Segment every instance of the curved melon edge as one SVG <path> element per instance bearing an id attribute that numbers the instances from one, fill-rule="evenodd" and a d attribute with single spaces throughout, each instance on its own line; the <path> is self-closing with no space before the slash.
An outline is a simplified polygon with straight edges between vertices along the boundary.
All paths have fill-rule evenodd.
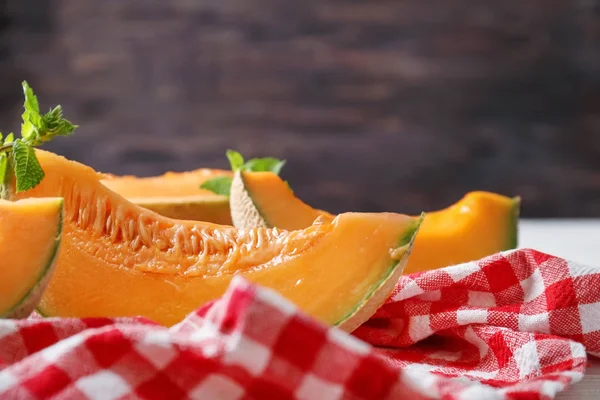
<path id="1" fill-rule="evenodd" d="M 15 307 L 3 314 L 0 318 L 21 319 L 28 318 L 35 309 L 39 313 L 37 307 L 46 288 L 49 282 L 57 263 L 59 253 L 62 239 L 62 235 L 64 208 L 64 199 L 60 199 L 60 208 L 58 218 L 58 224 L 55 239 L 55 244 L 49 254 L 49 259 L 38 278 L 36 283 L 23 298 L 19 301 Z"/>
<path id="2" fill-rule="evenodd" d="M 415 239 L 424 219 L 425 213 L 421 213 L 421 215 L 408 227 L 400 241 L 396 250 L 404 248 L 404 252 L 401 258 L 389 268 L 388 274 L 375 284 L 374 284 L 369 292 L 363 299 L 358 306 L 334 325 L 347 332 L 351 332 L 368 320 L 386 301 L 393 291 L 408 262 L 411 253 L 414 247 Z"/>

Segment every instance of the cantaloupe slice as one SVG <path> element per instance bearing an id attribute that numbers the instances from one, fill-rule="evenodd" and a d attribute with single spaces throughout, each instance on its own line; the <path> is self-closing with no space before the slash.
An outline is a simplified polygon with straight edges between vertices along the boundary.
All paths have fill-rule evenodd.
<path id="1" fill-rule="evenodd" d="M 29 316 L 39 301 L 53 271 L 61 241 L 63 198 L 42 198 L 40 199 L 27 199 L 14 202 L 0 199 L 0 261 L 0 318 L 23 318 Z"/>
<path id="2" fill-rule="evenodd" d="M 201 184 L 210 179 L 220 176 L 233 176 L 232 171 L 217 169 L 203 168 L 184 172 L 168 172 L 159 176 L 145 177 L 139 177 L 131 175 L 120 176 L 109 174 L 105 174 L 102 184 L 136 204 L 170 218 L 198 220 L 228 225 L 232 225 L 228 197 L 219 195 L 207 190 L 199 188 Z"/>
<path id="3" fill-rule="evenodd" d="M 333 220 L 335 216 L 327 212 L 313 208 L 296 197 L 288 185 L 276 174 L 269 172 L 257 172 L 239 171 L 235 173 L 231 188 L 230 205 L 233 225 L 238 228 L 267 227 L 275 227 L 288 230 L 302 229 L 312 224 L 318 218 L 326 222 Z"/>
<path id="4" fill-rule="evenodd" d="M 405 274 L 444 267 L 474 260 L 502 251 L 517 247 L 520 198 L 512 198 L 489 192 L 478 191 L 466 194 L 460 201 L 445 209 L 433 212 L 428 212 L 416 239 L 413 253 L 404 272 Z M 335 217 L 327 212 L 314 209 L 296 197 L 285 182 L 275 174 L 267 172 L 239 172 L 235 173 L 231 189 L 230 201 L 232 220 L 235 227 L 246 229 L 259 226 L 286 229 L 301 229 L 311 224 L 318 218 L 328 221 Z"/>
<path id="5" fill-rule="evenodd" d="M 16 198 L 58 195 L 65 197 L 65 218 L 63 246 L 56 269 L 40 305 L 41 313 L 52 316 L 145 316 L 165 325 L 177 323 L 188 313 L 223 294 L 234 275 L 240 275 L 251 281 L 275 290 L 295 303 L 303 310 L 321 321 L 352 330 L 370 317 L 389 295 L 402 271 L 411 250 L 421 219 L 392 213 L 354 213 L 342 214 L 329 223 L 316 223 L 302 230 L 286 231 L 278 229 L 256 228 L 245 230 L 203 222 L 174 220 L 135 205 L 100 183 L 101 176 L 89 167 L 41 150 L 35 150 L 46 177 L 31 191 L 12 194 Z"/>
<path id="6" fill-rule="evenodd" d="M 518 226 L 520 206 L 520 197 L 511 198 L 499 194 L 481 191 L 474 191 L 467 194 L 456 203 L 442 210 L 427 213 L 422 229 L 415 242 L 415 249 L 405 273 L 411 273 L 434 269 L 476 260 L 499 252 L 516 248 L 518 244 Z"/>

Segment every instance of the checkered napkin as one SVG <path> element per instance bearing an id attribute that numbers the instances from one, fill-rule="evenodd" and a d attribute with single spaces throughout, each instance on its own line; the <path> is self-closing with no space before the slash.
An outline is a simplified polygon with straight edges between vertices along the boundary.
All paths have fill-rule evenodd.
<path id="1" fill-rule="evenodd" d="M 122 399 L 137 398 L 160 399 L 477 399 L 547 399 L 581 378 L 586 366 L 586 353 L 600 356 L 600 271 L 531 250 L 515 250 L 463 265 L 402 277 L 389 301 L 374 316 L 351 335 L 315 322 L 273 291 L 255 286 L 237 276 L 222 298 L 197 310 L 176 326 L 167 329 L 142 318 L 43 319 L 37 316 L 24 321 L 0 320 L 0 398 L 21 399 Z"/>

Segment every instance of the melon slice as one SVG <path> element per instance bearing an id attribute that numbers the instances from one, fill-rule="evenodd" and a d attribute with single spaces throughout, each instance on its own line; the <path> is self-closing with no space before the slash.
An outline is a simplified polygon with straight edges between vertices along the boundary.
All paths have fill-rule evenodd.
<path id="1" fill-rule="evenodd" d="M 230 199 L 231 214 L 233 225 L 239 228 L 264 227 L 276 227 L 288 230 L 302 229 L 312 224 L 315 220 L 320 219 L 324 221 L 332 221 L 334 216 L 324 211 L 315 209 L 296 197 L 288 185 L 276 174 L 269 172 L 257 172 L 239 171 L 235 173 L 231 188 Z"/>
<path id="2" fill-rule="evenodd" d="M 39 307 L 46 316 L 144 316 L 164 325 L 177 323 L 190 312 L 223 294 L 234 275 L 241 275 L 250 281 L 273 289 L 297 304 L 304 311 L 322 321 L 350 331 L 370 317 L 388 297 L 404 267 L 410 253 L 421 218 L 389 213 L 343 213 L 328 223 L 319 221 L 301 230 L 285 231 L 275 228 L 254 228 L 245 230 L 204 222 L 170 219 L 134 204 L 100 183 L 101 176 L 89 167 L 41 150 L 35 150 L 46 177 L 31 191 L 12 194 L 16 198 L 58 195 L 65 197 L 64 240 L 57 267 Z"/>
<path id="3" fill-rule="evenodd" d="M 4 265 L 0 268 L 0 318 L 24 318 L 30 315 L 38 303 L 53 271 L 61 241 L 63 198 L 42 198 L 21 200 L 14 202 L 0 199 L 0 259 Z"/>
<path id="4" fill-rule="evenodd" d="M 517 247 L 520 198 L 511 198 L 490 192 L 476 191 L 467 194 L 458 202 L 445 209 L 428 213 L 416 239 L 413 253 L 404 272 L 406 274 L 439 268 L 479 259 L 492 254 Z M 287 229 L 301 229 L 312 224 L 317 218 L 328 222 L 335 216 L 320 210 L 314 209 L 296 197 L 285 182 L 277 175 L 267 172 L 244 172 L 236 172 L 232 183 L 230 199 L 232 220 L 235 227 L 246 229 L 257 226 Z"/>
<path id="5" fill-rule="evenodd" d="M 467 194 L 456 203 L 442 210 L 428 213 L 423 224 L 421 232 L 415 243 L 415 249 L 405 273 L 411 273 L 434 269 L 476 260 L 499 252 L 516 248 L 518 244 L 518 226 L 520 207 L 520 197 L 511 198 L 499 194 L 481 191 L 474 191 Z"/>
<path id="6" fill-rule="evenodd" d="M 232 171 L 217 169 L 200 168 L 192 171 L 180 172 L 168 172 L 162 175 L 150 177 L 139 177 L 130 175 L 120 176 L 105 174 L 102 184 L 134 203 L 168 217 L 176 219 L 189 219 L 228 225 L 232 225 L 228 197 L 214 194 L 213 192 L 200 188 L 200 185 L 209 179 L 220 176 L 232 176 Z"/>

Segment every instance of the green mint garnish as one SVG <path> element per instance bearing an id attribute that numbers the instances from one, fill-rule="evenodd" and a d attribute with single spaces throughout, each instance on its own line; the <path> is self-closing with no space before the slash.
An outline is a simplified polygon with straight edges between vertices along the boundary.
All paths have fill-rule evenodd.
<path id="1" fill-rule="evenodd" d="M 0 186 L 4 186 L 6 182 L 7 177 L 8 159 L 7 155 L 8 154 L 4 153 L 0 155 Z"/>
<path id="2" fill-rule="evenodd" d="M 231 169 L 235 172 L 239 169 L 243 167 L 244 163 L 244 159 L 242 155 L 238 152 L 233 150 L 227 150 L 226 155 L 230 163 Z"/>
<path id="3" fill-rule="evenodd" d="M 250 171 L 256 172 L 269 171 L 279 175 L 282 168 L 286 162 L 285 160 L 280 160 L 269 157 L 264 158 L 256 158 L 250 160 L 244 164 L 244 169 Z"/>
<path id="4" fill-rule="evenodd" d="M 57 106 L 51 109 L 45 114 L 41 114 L 37 98 L 32 89 L 25 80 L 22 85 L 24 95 L 24 111 L 22 115 L 21 138 L 15 139 L 12 132 L 2 140 L 3 136 L 0 132 L 0 183 L 3 187 L 2 193 L 6 193 L 6 186 L 9 181 L 9 177 L 13 176 L 16 180 L 16 191 L 19 192 L 31 189 L 38 185 L 44 177 L 44 173 L 35 154 L 34 148 L 41 145 L 57 136 L 66 136 L 72 134 L 77 127 L 64 118 L 61 106 Z"/>
<path id="5" fill-rule="evenodd" d="M 38 185 L 44 177 L 44 173 L 36 157 L 34 148 L 21 139 L 17 139 L 13 144 L 12 153 L 12 163 L 17 180 L 16 181 L 16 192 L 25 191 L 31 189 Z"/>
<path id="6" fill-rule="evenodd" d="M 228 196 L 230 195 L 230 190 L 232 182 L 232 178 L 227 176 L 219 176 L 204 182 L 200 187 L 203 189 L 209 190 L 219 195 Z"/>
<path id="7" fill-rule="evenodd" d="M 226 155 L 229 161 L 231 169 L 234 173 L 239 170 L 257 172 L 272 172 L 278 175 L 286 162 L 285 160 L 280 160 L 272 157 L 256 158 L 245 161 L 243 157 L 239 152 L 232 150 L 227 150 Z M 209 190 L 219 195 L 229 196 L 232 180 L 230 177 L 219 176 L 206 181 L 200 185 L 201 189 Z"/>

